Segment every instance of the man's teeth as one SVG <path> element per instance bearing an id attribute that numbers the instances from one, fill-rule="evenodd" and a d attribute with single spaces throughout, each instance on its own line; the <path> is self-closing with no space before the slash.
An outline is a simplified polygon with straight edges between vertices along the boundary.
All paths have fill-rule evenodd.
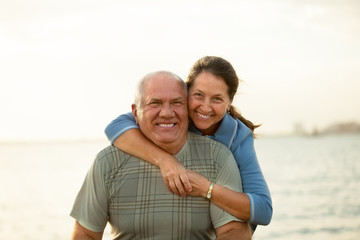
<path id="1" fill-rule="evenodd" d="M 176 124 L 157 124 L 161 127 L 170 128 L 174 126 Z"/>
<path id="2" fill-rule="evenodd" d="M 210 117 L 211 116 L 206 116 L 199 113 L 197 113 L 199 117 L 206 119 L 209 119 Z"/>

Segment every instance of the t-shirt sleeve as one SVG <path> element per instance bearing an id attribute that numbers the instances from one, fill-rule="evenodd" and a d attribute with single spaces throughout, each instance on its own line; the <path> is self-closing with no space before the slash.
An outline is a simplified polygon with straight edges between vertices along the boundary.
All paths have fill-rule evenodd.
<path id="1" fill-rule="evenodd" d="M 105 133 L 109 141 L 110 141 L 112 145 L 113 143 L 119 136 L 125 132 L 130 129 L 137 128 L 139 128 L 132 113 L 130 111 L 129 113 L 123 114 L 122 114 L 115 119 L 109 123 L 105 129 Z"/>
<path id="2" fill-rule="evenodd" d="M 238 192 L 242 192 L 241 180 L 239 171 L 232 155 L 230 153 L 228 156 L 224 156 L 226 160 L 217 177 L 215 181 L 216 184 L 221 185 L 228 188 Z M 232 221 L 239 221 L 243 222 L 243 221 L 235 217 L 224 210 L 215 205 L 216 204 L 210 203 L 210 210 L 211 218 L 213 225 L 215 229 L 228 223 Z"/>
<path id="3" fill-rule="evenodd" d="M 84 227 L 94 232 L 101 232 L 105 229 L 108 219 L 108 195 L 106 189 L 103 171 L 103 167 L 98 157 L 94 162 L 87 174 L 84 181 L 82 186 L 77 196 L 70 215 L 74 218 Z"/>

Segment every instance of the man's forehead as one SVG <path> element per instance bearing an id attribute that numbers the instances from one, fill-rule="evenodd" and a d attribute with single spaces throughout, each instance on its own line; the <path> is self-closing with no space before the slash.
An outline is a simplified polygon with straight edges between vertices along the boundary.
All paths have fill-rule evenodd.
<path id="1" fill-rule="evenodd" d="M 182 96 L 157 96 L 159 97 L 153 96 L 145 96 L 144 94 L 144 99 L 146 102 L 149 101 L 160 101 L 158 102 L 163 101 L 182 101 L 186 100 L 186 98 Z"/>
<path id="2" fill-rule="evenodd" d="M 148 81 L 146 85 L 144 87 L 143 98 L 146 99 L 152 98 L 155 99 L 162 99 L 166 98 L 169 99 L 186 98 L 186 92 L 184 87 L 181 82 L 177 81 L 173 79 L 169 80 L 159 79 L 153 79 Z"/>

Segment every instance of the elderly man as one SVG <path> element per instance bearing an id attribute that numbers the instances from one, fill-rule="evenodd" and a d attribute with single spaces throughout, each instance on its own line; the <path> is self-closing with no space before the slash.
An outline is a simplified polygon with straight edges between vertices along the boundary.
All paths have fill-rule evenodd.
<path id="1" fill-rule="evenodd" d="M 110 145 L 98 154 L 92 166 L 88 172 L 83 185 L 75 201 L 71 214 L 76 220 L 75 227 L 73 233 L 73 239 L 101 239 L 105 227 L 108 221 L 111 226 L 114 239 L 245 239 L 251 239 L 251 232 L 248 224 L 236 218 L 214 205 L 207 199 L 200 196 L 190 196 L 183 198 L 169 192 L 163 180 L 159 169 L 154 165 L 121 151 Z M 186 168 L 191 169 L 205 176 L 213 182 L 241 192 L 241 186 L 240 174 L 230 151 L 224 146 L 210 139 L 192 133 L 187 130 L 188 122 L 186 85 L 179 77 L 172 73 L 163 71 L 147 74 L 139 84 L 132 110 L 140 129 L 145 136 L 161 148 L 175 156 Z M 212 196 L 210 187 L 208 195 Z"/>

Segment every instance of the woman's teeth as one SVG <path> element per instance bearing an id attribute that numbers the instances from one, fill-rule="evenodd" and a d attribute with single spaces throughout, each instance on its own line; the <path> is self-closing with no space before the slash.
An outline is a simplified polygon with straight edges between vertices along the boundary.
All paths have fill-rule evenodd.
<path id="1" fill-rule="evenodd" d="M 199 113 L 197 113 L 198 116 L 205 119 L 209 119 L 210 117 L 211 116 L 206 116 Z"/>

